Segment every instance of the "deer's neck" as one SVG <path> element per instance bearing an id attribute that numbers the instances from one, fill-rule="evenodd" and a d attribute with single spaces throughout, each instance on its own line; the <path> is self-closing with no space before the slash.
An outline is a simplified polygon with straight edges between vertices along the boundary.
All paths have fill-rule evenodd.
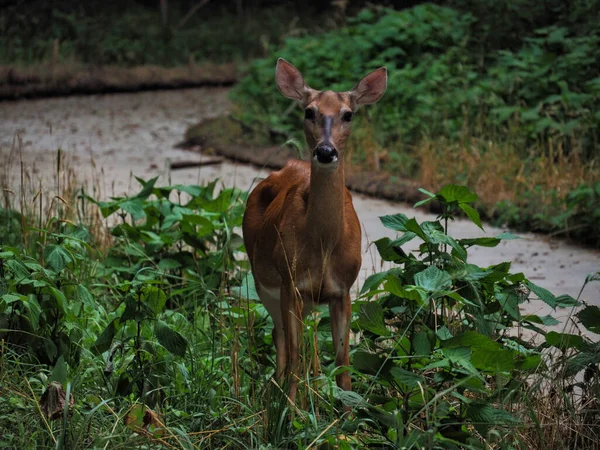
<path id="1" fill-rule="evenodd" d="M 334 171 L 320 168 L 313 162 L 311 166 L 310 187 L 307 214 L 307 229 L 312 243 L 318 246 L 335 246 L 343 236 L 345 223 L 344 217 L 345 186 L 343 160 Z"/>

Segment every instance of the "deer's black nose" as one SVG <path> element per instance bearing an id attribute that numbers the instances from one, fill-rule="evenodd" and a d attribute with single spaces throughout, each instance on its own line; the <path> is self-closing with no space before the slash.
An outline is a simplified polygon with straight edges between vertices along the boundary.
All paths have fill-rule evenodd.
<path id="1" fill-rule="evenodd" d="M 334 161 L 337 161 L 338 157 L 338 151 L 332 145 L 328 144 L 321 144 L 315 148 L 313 153 L 313 157 L 316 157 L 318 161 L 323 164 L 328 164 Z"/>

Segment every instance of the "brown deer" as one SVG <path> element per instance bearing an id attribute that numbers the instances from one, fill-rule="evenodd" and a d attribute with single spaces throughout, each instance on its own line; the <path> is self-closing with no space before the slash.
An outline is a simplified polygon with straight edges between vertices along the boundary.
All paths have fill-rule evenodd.
<path id="1" fill-rule="evenodd" d="M 299 342 L 303 318 L 309 314 L 315 304 L 328 303 L 337 366 L 349 366 L 349 322 L 351 314 L 350 289 L 357 277 L 361 266 L 361 227 L 352 203 L 352 197 L 344 183 L 344 150 L 351 131 L 352 116 L 360 106 L 377 102 L 385 92 L 387 84 L 387 70 L 382 67 L 367 75 L 349 92 L 318 91 L 309 87 L 296 67 L 281 58 L 277 61 L 275 81 L 284 97 L 299 101 L 305 110 L 304 127 L 307 142 L 311 149 L 311 162 L 296 160 L 288 162 L 283 169 L 273 173 L 259 183 L 249 196 L 243 222 L 243 236 L 259 296 L 274 321 L 273 338 L 276 349 L 276 377 L 280 383 L 287 377 L 290 401 L 295 401 L 298 382 Z M 350 376 L 346 371 L 337 375 L 336 382 L 342 390 L 351 390 Z"/>

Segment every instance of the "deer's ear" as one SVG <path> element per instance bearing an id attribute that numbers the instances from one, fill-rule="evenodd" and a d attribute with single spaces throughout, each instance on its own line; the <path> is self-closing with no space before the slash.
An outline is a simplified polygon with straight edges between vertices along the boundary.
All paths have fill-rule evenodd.
<path id="1" fill-rule="evenodd" d="M 362 105 L 375 103 L 382 97 L 386 90 L 387 86 L 387 70 L 384 66 L 370 73 L 360 80 L 360 82 L 349 93 L 354 104 L 354 109 L 355 109 Z"/>
<path id="2" fill-rule="evenodd" d="M 306 84 L 300 71 L 294 66 L 283 58 L 279 58 L 277 62 L 275 79 L 278 87 L 281 92 L 285 97 L 303 102 L 307 99 L 308 95 L 311 90 Z"/>

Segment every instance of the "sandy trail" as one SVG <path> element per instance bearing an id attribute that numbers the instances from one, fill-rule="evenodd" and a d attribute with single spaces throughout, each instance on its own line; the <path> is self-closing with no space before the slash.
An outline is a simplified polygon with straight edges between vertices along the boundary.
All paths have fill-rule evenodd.
<path id="1" fill-rule="evenodd" d="M 160 174 L 159 183 L 204 183 L 218 177 L 225 186 L 234 186 L 244 189 L 250 188 L 256 176 L 264 177 L 268 172 L 249 166 L 226 162 L 219 165 L 166 172 L 166 161 L 199 160 L 201 155 L 173 148 L 173 144 L 181 140 L 187 127 L 202 119 L 222 115 L 229 107 L 226 89 L 208 88 L 121 94 L 85 96 L 9 102 L 0 103 L 0 159 L 11 188 L 19 189 L 19 158 L 11 150 L 16 133 L 21 136 L 25 169 L 43 180 L 43 186 L 53 186 L 56 169 L 56 152 L 59 147 L 67 154 L 79 180 L 100 180 L 101 192 L 95 194 L 101 198 L 133 192 L 138 186 L 132 174 L 146 179 Z M 519 233 L 523 239 L 503 242 L 497 249 L 475 248 L 470 251 L 470 262 L 484 266 L 511 260 L 513 272 L 524 272 L 528 278 L 557 295 L 566 294 L 577 297 L 587 274 L 600 271 L 600 252 L 570 245 L 562 241 L 554 241 L 540 235 Z M 368 243 L 384 236 L 394 237 L 394 233 L 380 225 L 379 216 L 401 212 L 419 220 L 433 220 L 435 216 L 415 210 L 408 205 L 378 200 L 354 194 L 354 203 L 363 225 L 364 254 L 361 280 L 381 267 L 375 248 Z M 503 231 L 486 225 L 484 233 L 469 222 L 460 220 L 451 224 L 450 233 L 455 237 L 496 236 Z M 590 303 L 600 305 L 600 283 L 587 285 L 581 297 Z M 542 302 L 534 301 L 527 306 L 527 312 L 545 314 L 551 312 Z M 563 311 L 554 315 L 565 318 L 569 311 Z"/>

